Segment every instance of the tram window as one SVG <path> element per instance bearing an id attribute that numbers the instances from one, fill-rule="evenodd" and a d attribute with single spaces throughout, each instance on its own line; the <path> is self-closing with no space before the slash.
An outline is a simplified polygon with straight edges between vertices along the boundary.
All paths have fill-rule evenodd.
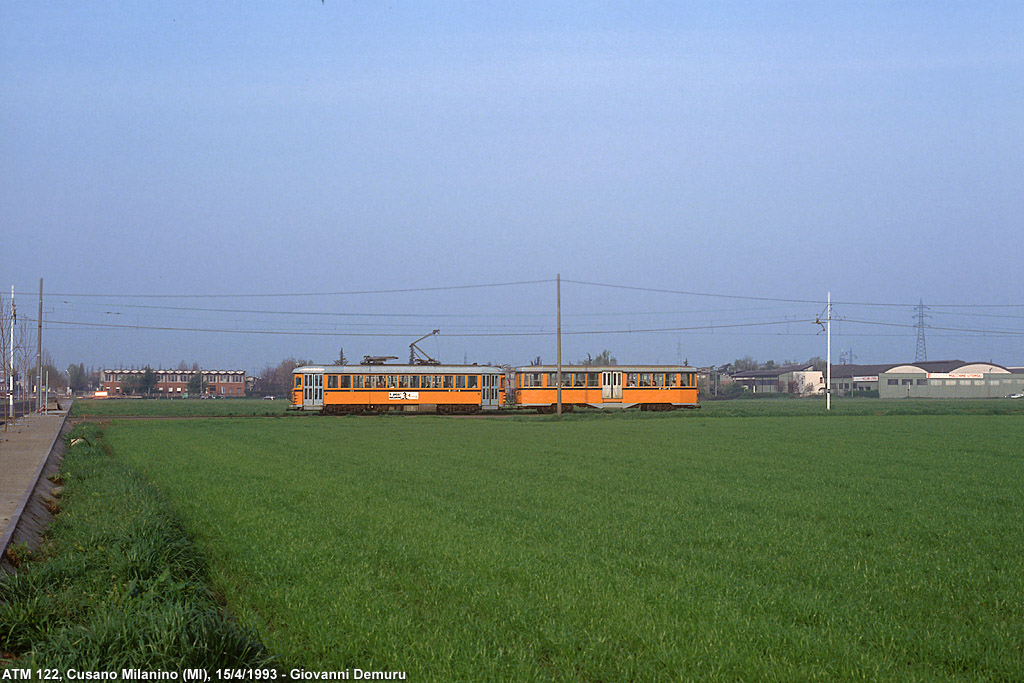
<path id="1" fill-rule="evenodd" d="M 587 373 L 575 373 L 574 377 L 573 386 L 579 388 L 586 387 L 586 377 Z"/>
<path id="2" fill-rule="evenodd" d="M 397 388 L 398 382 L 398 375 L 386 375 L 386 388 L 392 389 Z"/>
<path id="3" fill-rule="evenodd" d="M 398 379 L 398 388 L 402 389 L 406 389 L 410 387 L 410 379 L 408 375 L 400 375 Z"/>
<path id="4" fill-rule="evenodd" d="M 376 388 L 386 388 L 386 375 L 375 375 L 375 382 Z"/>
<path id="5" fill-rule="evenodd" d="M 626 387 L 638 387 L 638 373 L 626 373 Z"/>
<path id="6" fill-rule="evenodd" d="M 341 375 L 339 378 L 339 387 L 345 389 L 351 388 L 351 379 L 352 379 L 350 375 Z"/>
<path id="7" fill-rule="evenodd" d="M 586 374 L 587 383 L 587 387 L 595 388 L 600 386 L 599 377 L 599 373 L 592 372 Z"/>
<path id="8" fill-rule="evenodd" d="M 653 373 L 653 386 L 658 387 L 665 386 L 665 373 Z"/>
<path id="9" fill-rule="evenodd" d="M 571 373 L 562 372 L 562 386 L 565 387 L 571 386 Z M 557 387 L 557 373 L 548 373 L 548 387 Z"/>
<path id="10" fill-rule="evenodd" d="M 454 384 L 453 382 L 454 378 L 452 375 L 443 375 L 443 387 L 441 388 L 449 389 L 453 388 Z"/>
<path id="11" fill-rule="evenodd" d="M 327 375 L 327 389 L 334 389 L 338 388 L 338 375 Z"/>
<path id="12" fill-rule="evenodd" d="M 410 378 L 410 388 L 416 389 L 420 388 L 420 376 L 416 375 L 412 375 Z"/>
<path id="13" fill-rule="evenodd" d="M 640 373 L 639 382 L 639 387 L 652 387 L 652 373 Z"/>
<path id="14" fill-rule="evenodd" d="M 467 387 L 472 389 L 478 388 L 478 376 L 474 375 L 468 375 L 467 378 Z"/>
<path id="15" fill-rule="evenodd" d="M 363 388 L 363 376 L 359 375 L 353 375 L 352 378 L 352 384 L 353 388 Z"/>
<path id="16" fill-rule="evenodd" d="M 295 387 L 301 387 L 302 385 L 302 379 L 301 375 L 296 375 L 295 378 Z"/>
<path id="17" fill-rule="evenodd" d="M 432 388 L 441 389 L 441 375 L 432 375 L 431 380 Z"/>
<path id="18" fill-rule="evenodd" d="M 455 388 L 462 389 L 466 388 L 466 375 L 457 375 L 455 378 Z"/>

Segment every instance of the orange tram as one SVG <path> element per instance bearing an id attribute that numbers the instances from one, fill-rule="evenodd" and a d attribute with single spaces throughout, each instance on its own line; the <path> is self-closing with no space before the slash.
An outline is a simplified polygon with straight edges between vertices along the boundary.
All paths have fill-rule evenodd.
<path id="1" fill-rule="evenodd" d="M 292 408 L 319 411 L 329 414 L 364 413 L 397 411 L 412 412 L 434 412 L 446 414 L 464 414 L 496 410 L 506 405 L 505 369 L 495 367 L 469 365 L 361 365 L 357 366 L 308 366 L 296 368 L 293 373 Z"/>
<path id="2" fill-rule="evenodd" d="M 546 413 L 555 411 L 558 399 L 558 370 L 556 366 L 529 366 L 507 370 L 501 367 L 470 365 L 382 365 L 306 366 L 294 369 L 291 409 L 323 412 L 329 414 L 399 412 L 425 412 L 447 414 L 469 414 L 502 409 L 527 408 Z M 694 368 L 682 366 L 642 365 L 620 366 L 563 366 L 561 376 L 561 399 L 564 411 L 577 408 L 663 410 L 699 407 Z"/>

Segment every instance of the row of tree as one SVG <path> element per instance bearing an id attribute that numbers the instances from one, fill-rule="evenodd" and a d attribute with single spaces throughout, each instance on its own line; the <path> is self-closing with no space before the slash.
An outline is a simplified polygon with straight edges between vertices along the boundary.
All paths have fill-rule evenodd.
<path id="1" fill-rule="evenodd" d="M 778 363 L 773 360 L 768 360 L 762 363 L 748 355 L 741 358 L 734 360 L 730 367 L 733 372 L 738 372 L 764 370 L 771 370 L 777 367 L 801 364 L 801 361 L 795 360 L 784 360 Z M 812 365 L 814 370 L 822 371 L 825 370 L 826 360 L 816 356 L 807 360 L 806 364 Z"/>

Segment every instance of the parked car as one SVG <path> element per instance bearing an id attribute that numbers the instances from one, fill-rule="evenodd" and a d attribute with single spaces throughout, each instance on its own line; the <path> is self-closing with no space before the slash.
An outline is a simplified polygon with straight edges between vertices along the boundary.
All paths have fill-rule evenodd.
<path id="1" fill-rule="evenodd" d="M 1010 399 L 1020 399 L 1024 398 L 1024 393 L 1016 393 L 1009 396 Z"/>
<path id="2" fill-rule="evenodd" d="M 265 395 L 264 397 L 263 395 L 263 400 L 271 400 L 271 401 L 275 400 L 275 397 L 271 395 Z"/>

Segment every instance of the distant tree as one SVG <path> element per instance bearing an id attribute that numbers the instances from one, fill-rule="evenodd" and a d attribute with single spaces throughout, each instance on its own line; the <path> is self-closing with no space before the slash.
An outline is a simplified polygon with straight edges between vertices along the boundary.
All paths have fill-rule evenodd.
<path id="1" fill-rule="evenodd" d="M 533 359 L 530 364 L 532 366 L 539 366 L 543 364 L 542 361 L 541 356 L 538 355 L 538 356 Z"/>
<path id="2" fill-rule="evenodd" d="M 71 364 L 68 367 L 67 372 L 69 380 L 69 385 L 72 391 L 83 391 L 87 389 L 88 385 L 88 377 L 83 364 L 77 364 L 79 365 Z"/>
<path id="3" fill-rule="evenodd" d="M 308 364 L 307 361 L 291 358 L 284 360 L 276 366 L 266 366 L 259 374 L 258 379 L 260 391 L 267 394 L 285 395 L 290 392 L 293 382 L 293 370 L 297 367 Z"/>
<path id="4" fill-rule="evenodd" d="M 769 370 L 773 370 L 776 366 L 775 362 L 773 360 L 769 360 L 763 365 L 764 369 Z"/>
<path id="5" fill-rule="evenodd" d="M 600 353 L 593 357 L 588 353 L 587 358 L 578 362 L 578 364 L 586 366 L 612 366 L 617 365 L 617 359 L 611 356 L 610 351 L 605 349 Z"/>
<path id="6" fill-rule="evenodd" d="M 757 361 L 748 355 L 735 360 L 733 364 L 733 370 L 737 372 L 756 370 L 760 367 Z"/>
<path id="7" fill-rule="evenodd" d="M 826 360 L 820 357 L 816 356 L 808 359 L 807 363 L 813 366 L 813 369 L 817 371 L 824 371 L 827 365 Z"/>
<path id="8" fill-rule="evenodd" d="M 199 396 L 202 392 L 202 374 L 197 372 L 191 375 L 187 385 L 187 391 L 190 396 Z"/>
<path id="9" fill-rule="evenodd" d="M 178 364 L 175 369 L 180 370 L 188 370 L 189 366 L 185 360 L 181 360 Z"/>
<path id="10" fill-rule="evenodd" d="M 139 378 L 139 383 L 138 388 L 139 392 L 148 396 L 151 395 L 156 386 L 159 381 L 159 376 L 148 364 Z"/>
<path id="11" fill-rule="evenodd" d="M 344 366 L 348 364 L 344 352 L 343 347 L 339 347 L 339 352 L 338 359 L 334 361 L 334 365 Z"/>
<path id="12" fill-rule="evenodd" d="M 137 374 L 132 373 L 128 374 L 125 374 L 120 383 L 121 391 L 122 395 L 132 395 L 140 393 L 141 389 L 141 376 Z"/>
<path id="13" fill-rule="evenodd" d="M 67 375 L 63 372 L 54 367 L 52 363 L 45 362 L 45 357 L 42 369 L 42 381 L 45 386 L 48 382 L 49 389 L 62 390 L 67 387 L 68 381 Z M 41 377 L 38 368 L 34 366 L 28 372 L 27 377 L 29 385 L 34 387 Z"/>

